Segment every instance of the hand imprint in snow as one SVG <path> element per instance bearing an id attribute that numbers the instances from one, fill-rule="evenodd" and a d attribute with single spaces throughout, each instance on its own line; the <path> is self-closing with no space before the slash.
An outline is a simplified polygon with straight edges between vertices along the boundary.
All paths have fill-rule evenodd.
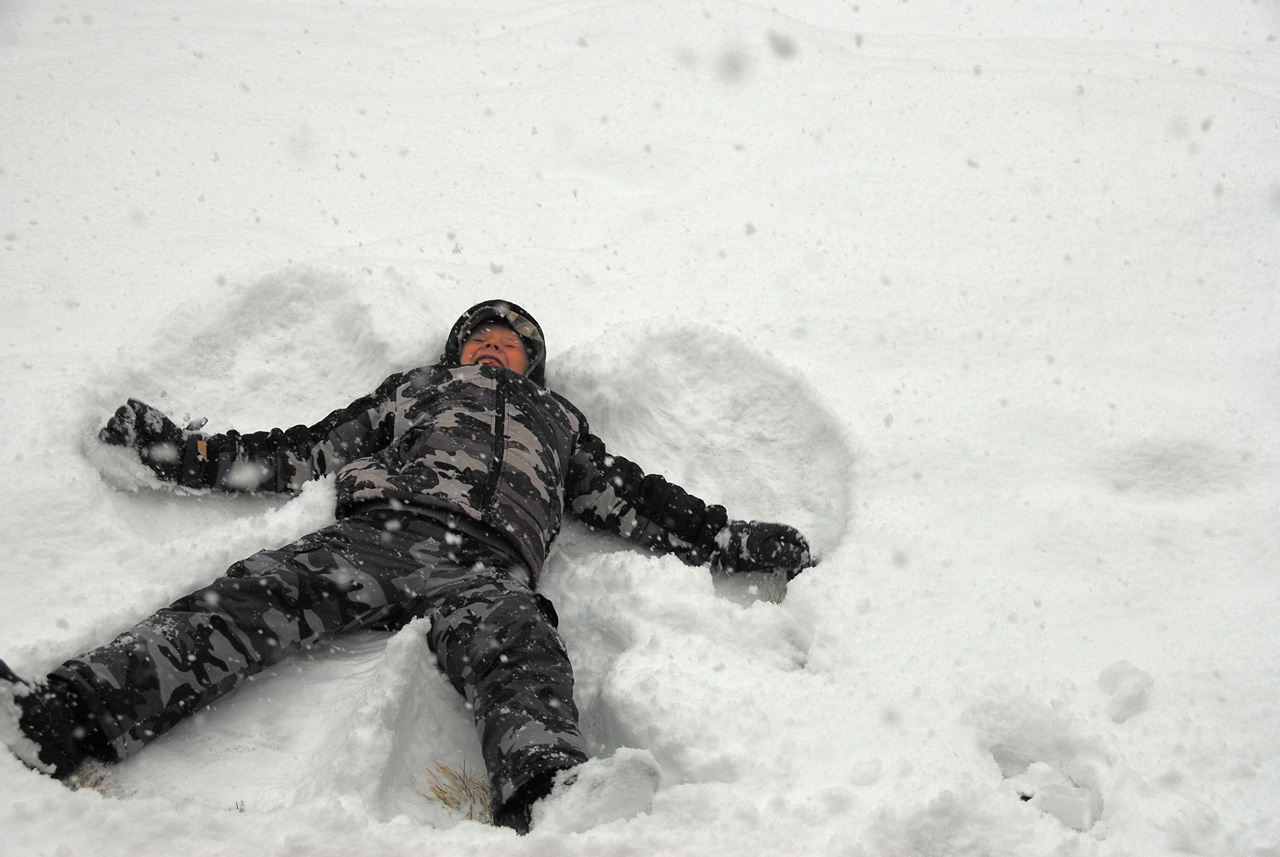
<path id="1" fill-rule="evenodd" d="M 819 555 L 830 553 L 846 532 L 853 458 L 839 427 L 812 389 L 777 360 L 739 337 L 710 327 L 652 322 L 613 325 L 599 338 L 565 352 L 550 364 L 550 385 L 580 407 L 611 451 L 633 460 L 648 472 L 659 473 L 709 502 L 723 504 L 734 517 L 790 523 L 804 533 Z"/>

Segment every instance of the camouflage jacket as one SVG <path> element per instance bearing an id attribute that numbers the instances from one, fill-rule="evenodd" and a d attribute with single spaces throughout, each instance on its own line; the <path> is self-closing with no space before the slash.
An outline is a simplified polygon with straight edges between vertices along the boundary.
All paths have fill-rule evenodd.
<path id="1" fill-rule="evenodd" d="M 690 564 L 705 564 L 728 517 L 721 506 L 710 506 L 658 475 L 647 475 L 628 459 L 608 454 L 602 441 L 590 432 L 585 416 L 566 399 L 527 378 L 504 369 L 480 365 L 449 367 L 439 365 L 391 375 L 373 392 L 313 425 L 246 434 L 234 432 L 188 438 L 181 481 L 186 485 L 236 491 L 298 492 L 306 481 L 335 472 L 339 517 L 370 507 L 447 510 L 478 522 L 503 537 L 526 563 L 536 581 L 566 508 L 592 527 L 613 531 L 646 547 L 675 554 Z"/>

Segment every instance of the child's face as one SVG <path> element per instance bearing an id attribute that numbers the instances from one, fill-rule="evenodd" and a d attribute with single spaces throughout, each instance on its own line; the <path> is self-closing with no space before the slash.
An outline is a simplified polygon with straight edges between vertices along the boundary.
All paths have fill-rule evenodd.
<path id="1" fill-rule="evenodd" d="M 502 324 L 489 323 L 480 326 L 469 335 L 461 346 L 460 361 L 462 365 L 484 364 L 498 366 L 523 375 L 528 369 L 529 360 L 522 341 L 514 331 Z"/>

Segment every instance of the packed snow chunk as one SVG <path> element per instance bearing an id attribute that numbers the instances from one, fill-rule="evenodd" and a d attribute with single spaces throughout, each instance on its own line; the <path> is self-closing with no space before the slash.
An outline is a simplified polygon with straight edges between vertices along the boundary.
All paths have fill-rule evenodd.
<path id="1" fill-rule="evenodd" d="M 611 822 L 629 819 L 652 810 L 653 800 L 661 780 L 661 771 L 652 754 L 644 750 L 620 748 L 610 757 L 591 760 L 563 774 L 551 794 L 533 806 L 532 826 L 535 830 L 559 833 L 580 833 Z"/>
<path id="2" fill-rule="evenodd" d="M 1056 784 L 1048 784 L 1030 800 L 1033 806 L 1059 819 L 1064 825 L 1081 832 L 1088 830 L 1094 823 L 1091 806 L 1091 796 L 1089 790 L 1068 785 Z"/>
<path id="3" fill-rule="evenodd" d="M 969 712 L 977 728 L 979 743 L 991 754 L 1007 784 L 1021 799 L 1079 832 L 1087 830 L 1101 817 L 1105 805 L 1104 796 L 1113 787 L 1112 758 L 1099 739 L 1083 734 L 1077 721 L 1063 706 L 1041 703 L 1024 697 L 1006 701 L 992 700 L 974 707 Z"/>
<path id="4" fill-rule="evenodd" d="M 1145 709 L 1154 683 L 1153 676 L 1135 667 L 1126 661 L 1120 661 L 1105 668 L 1099 676 L 1098 683 L 1102 690 L 1111 696 L 1108 712 L 1112 720 L 1117 723 L 1122 723 Z"/>
<path id="5" fill-rule="evenodd" d="M 99 441 L 96 430 L 85 437 L 82 446 L 85 457 L 98 472 L 106 485 L 114 489 L 131 493 L 136 493 L 144 488 L 155 490 L 180 491 L 175 484 L 162 482 L 142 461 L 136 449 L 110 445 Z"/>
<path id="6" fill-rule="evenodd" d="M 1034 807 L 1055 817 L 1065 825 L 1082 832 L 1092 827 L 1096 819 L 1093 794 L 1088 789 L 1080 787 L 1059 770 L 1043 762 L 1031 763 L 1024 774 L 1010 780 L 1022 796 Z"/>

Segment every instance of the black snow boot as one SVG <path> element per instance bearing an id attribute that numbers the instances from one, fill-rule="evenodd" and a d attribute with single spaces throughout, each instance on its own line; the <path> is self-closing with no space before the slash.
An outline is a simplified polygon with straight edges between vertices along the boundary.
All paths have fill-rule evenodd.
<path id="1" fill-rule="evenodd" d="M 536 777 L 527 782 L 504 804 L 493 812 L 493 825 L 509 828 L 524 836 L 529 832 L 532 821 L 531 817 L 533 804 L 549 794 L 555 784 L 555 780 L 560 771 L 553 770 Z"/>
<path id="2" fill-rule="evenodd" d="M 59 779 L 66 779 L 102 742 L 102 736 L 94 718 L 81 698 L 67 685 L 55 679 L 46 685 L 33 685 L 16 674 L 0 659 L 0 738 L 18 758 L 30 767 Z"/>

